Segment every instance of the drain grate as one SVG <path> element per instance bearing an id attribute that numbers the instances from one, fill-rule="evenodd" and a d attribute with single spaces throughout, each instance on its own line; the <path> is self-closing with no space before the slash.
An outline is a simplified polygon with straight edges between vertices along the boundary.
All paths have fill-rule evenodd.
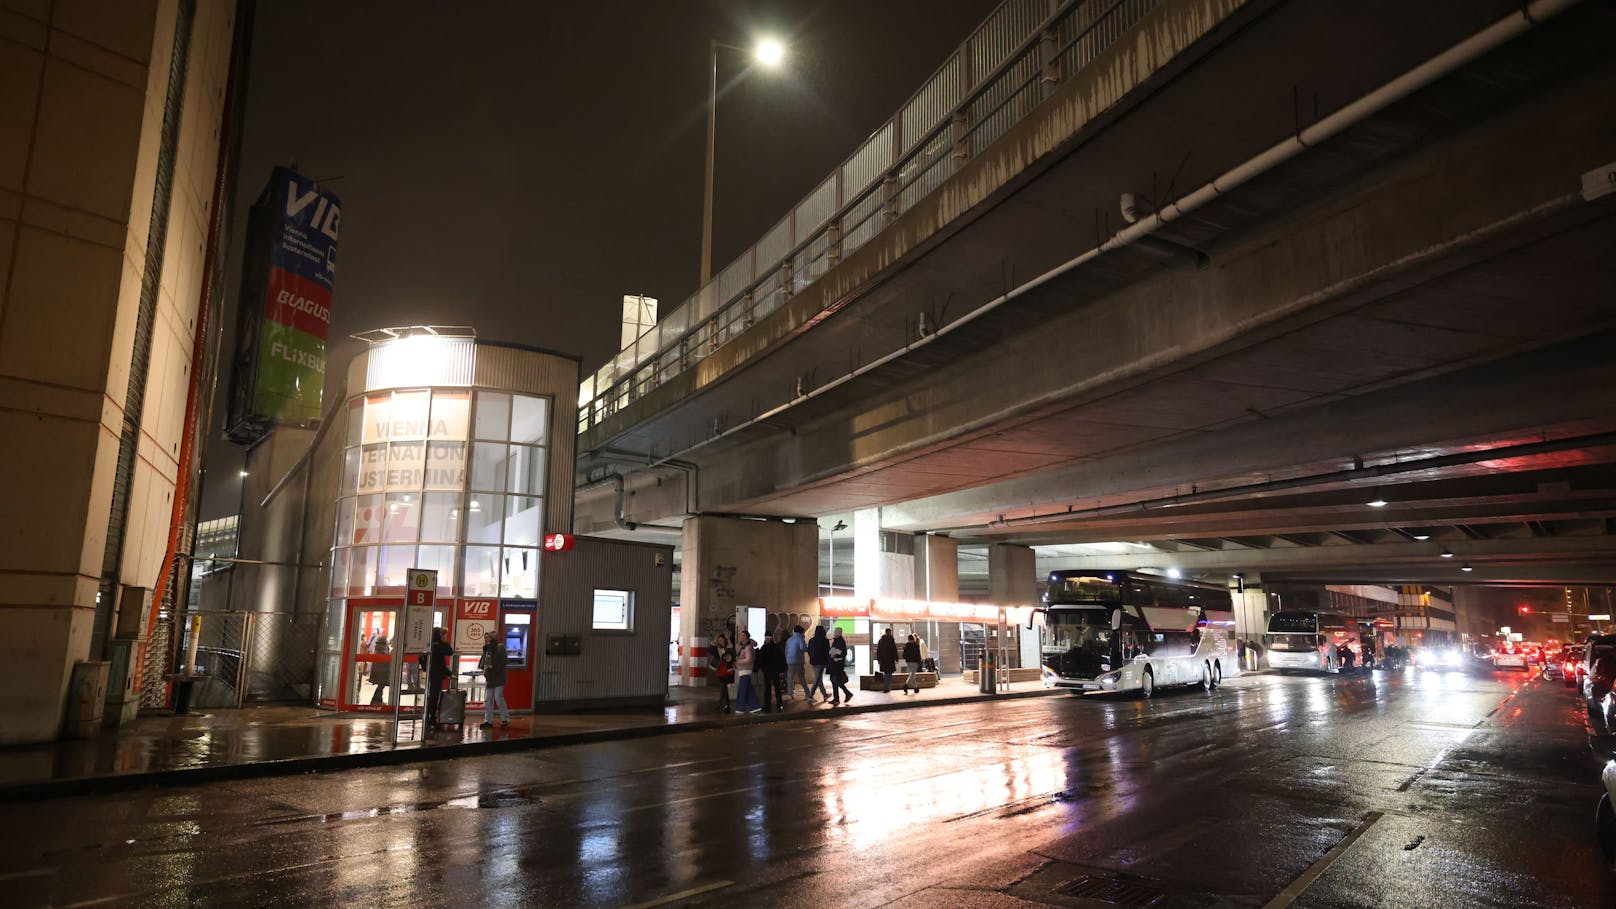
<path id="1" fill-rule="evenodd" d="M 1100 901 L 1114 905 L 1143 909 L 1155 905 L 1167 895 L 1163 892 L 1141 881 L 1109 876 L 1085 875 L 1061 884 L 1054 888 L 1055 892 L 1063 895 Z"/>

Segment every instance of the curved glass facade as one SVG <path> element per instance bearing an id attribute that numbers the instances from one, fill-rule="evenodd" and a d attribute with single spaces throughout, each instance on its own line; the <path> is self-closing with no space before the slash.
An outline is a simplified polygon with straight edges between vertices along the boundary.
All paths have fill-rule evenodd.
<path id="1" fill-rule="evenodd" d="M 364 665 L 356 665 L 343 681 L 341 652 L 365 653 L 377 632 L 392 640 L 395 617 L 391 607 L 348 620 L 348 610 L 372 599 L 402 597 L 410 567 L 437 569 L 440 605 L 464 598 L 535 599 L 539 590 L 540 543 L 544 528 L 550 399 L 540 396 L 462 387 L 372 390 L 348 399 L 342 467 L 332 549 L 322 693 L 345 688 L 343 703 L 366 704 L 373 692 Z M 357 638 L 345 649 L 340 629 Z"/>

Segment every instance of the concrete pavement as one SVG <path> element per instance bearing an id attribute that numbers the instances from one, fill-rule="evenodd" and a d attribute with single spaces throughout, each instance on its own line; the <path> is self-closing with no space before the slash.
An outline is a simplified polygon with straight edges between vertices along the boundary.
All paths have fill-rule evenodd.
<path id="1" fill-rule="evenodd" d="M 45 745 L 0 749 L 0 801 L 125 789 L 137 786 L 191 784 L 229 779 L 390 765 L 499 752 L 721 728 L 735 723 L 764 723 L 798 719 L 833 711 L 842 714 L 1048 694 L 1039 683 L 1016 683 L 998 695 L 982 695 L 975 686 L 953 678 L 913 695 L 861 690 L 850 706 L 833 707 L 792 702 L 784 712 L 743 716 L 721 715 L 716 708 L 716 689 L 672 688 L 664 708 L 513 716 L 509 728 L 480 729 L 481 711 L 468 716 L 468 728 L 424 737 L 414 721 L 402 724 L 395 744 L 391 716 L 335 714 L 303 706 L 271 706 L 174 716 L 144 717 L 125 729 L 87 740 L 71 740 Z"/>

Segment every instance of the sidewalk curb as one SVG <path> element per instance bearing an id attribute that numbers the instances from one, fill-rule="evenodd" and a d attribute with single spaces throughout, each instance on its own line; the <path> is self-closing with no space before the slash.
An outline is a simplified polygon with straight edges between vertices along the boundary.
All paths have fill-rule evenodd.
<path id="1" fill-rule="evenodd" d="M 1058 690 L 1035 690 L 1000 694 L 978 694 L 935 701 L 898 702 L 718 719 L 700 719 L 662 725 L 625 727 L 423 747 L 415 746 L 382 750 L 45 781 L 36 783 L 0 785 L 0 803 L 127 791 L 152 786 L 179 786 L 337 770 L 388 766 L 604 742 L 813 719 L 830 719 L 867 713 L 1032 698 L 1063 693 Z"/>

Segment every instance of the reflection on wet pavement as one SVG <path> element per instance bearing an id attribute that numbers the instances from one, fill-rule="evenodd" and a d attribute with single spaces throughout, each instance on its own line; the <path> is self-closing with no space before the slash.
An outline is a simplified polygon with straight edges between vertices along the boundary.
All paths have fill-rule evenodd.
<path id="1" fill-rule="evenodd" d="M 1139 894 L 1164 906 L 1261 906 L 1354 835 L 1301 891 L 1296 906 L 1597 906 L 1616 895 L 1593 840 L 1590 819 L 1601 788 L 1576 703 L 1564 688 L 1510 676 L 1412 673 L 1321 678 L 1264 676 L 1238 680 L 1213 693 L 1172 692 L 1152 701 L 1058 697 L 811 719 L 419 764 L 0 806 L 0 874 L 14 905 L 118 905 L 707 906 L 1105 906 L 1076 895 Z"/>

